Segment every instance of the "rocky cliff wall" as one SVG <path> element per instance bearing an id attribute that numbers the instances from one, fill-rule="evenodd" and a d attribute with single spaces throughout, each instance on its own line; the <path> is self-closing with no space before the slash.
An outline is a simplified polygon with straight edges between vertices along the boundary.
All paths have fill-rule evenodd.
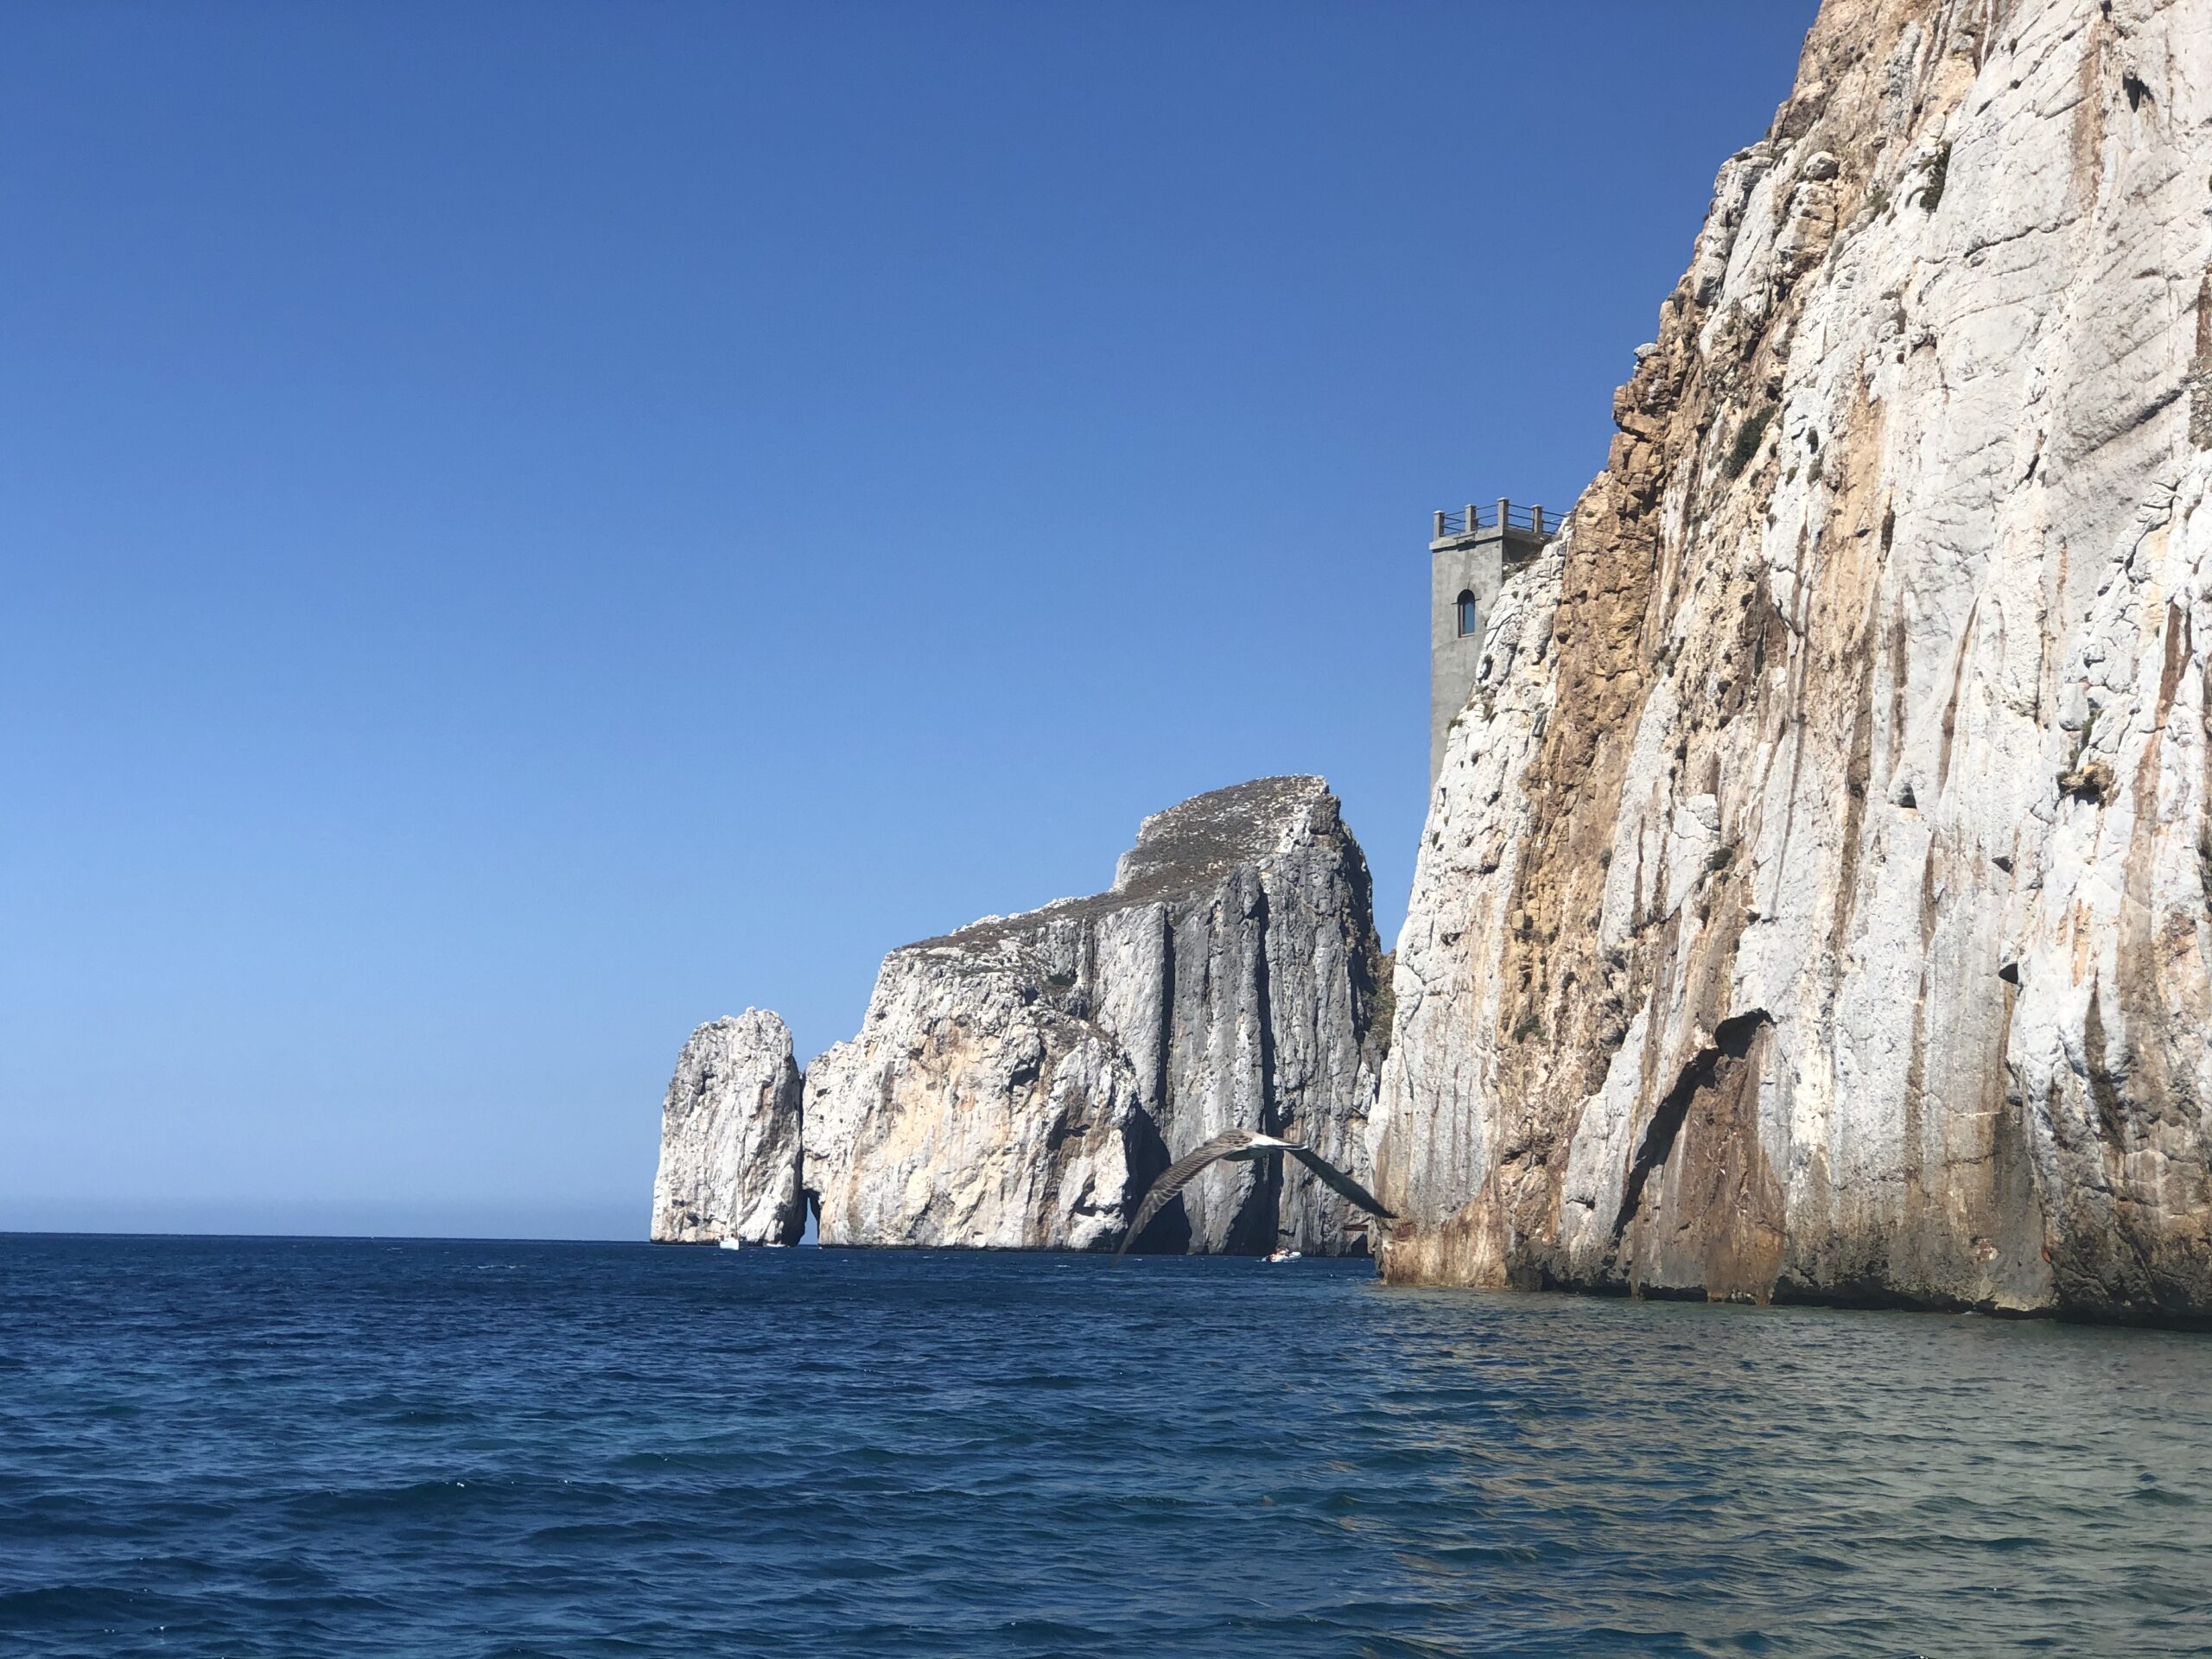
<path id="1" fill-rule="evenodd" d="M 968 927 L 893 952 L 883 965 L 861 1033 L 809 1067 L 805 1103 L 807 1186 L 817 1194 L 823 1243 L 1091 1249 L 1116 1243 L 1147 1184 L 1175 1155 L 1232 1124 L 1299 1135 L 1363 1179 L 1381 1033 L 1374 1018 L 1380 967 L 1364 859 L 1320 779 L 1269 779 L 1201 796 L 1147 820 L 1108 893 Z M 1343 1203 L 1295 1167 L 1241 1164 L 1212 1170 L 1149 1229 L 1146 1247 L 1204 1252 L 1344 1251 L 1362 1247 Z"/>
<path id="2" fill-rule="evenodd" d="M 1431 808 L 1395 974 L 1396 1026 L 1375 1127 L 1381 1195 L 1410 1214 L 1382 1263 L 1393 1281 L 1567 1286 L 1720 1297 L 1859 1300 L 2180 1321 L 2212 1314 L 2212 751 L 2206 732 L 2212 554 L 2212 0 L 1827 0 L 1769 135 L 1724 166 L 1693 261 L 1615 404 L 1619 435 L 1560 544 L 1507 586 Z"/>

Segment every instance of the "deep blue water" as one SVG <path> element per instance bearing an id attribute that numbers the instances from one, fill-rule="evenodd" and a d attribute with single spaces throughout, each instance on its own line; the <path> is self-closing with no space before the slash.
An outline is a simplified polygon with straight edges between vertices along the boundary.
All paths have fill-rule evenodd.
<path id="1" fill-rule="evenodd" d="M 1386 1290 L 1354 1263 L 816 1251 L 724 1252 L 614 1245 L 15 1237 L 0 1236 L 0 1655 L 417 1656 L 994 1656 L 2212 1653 L 2212 1338 L 1939 1317 Z"/>

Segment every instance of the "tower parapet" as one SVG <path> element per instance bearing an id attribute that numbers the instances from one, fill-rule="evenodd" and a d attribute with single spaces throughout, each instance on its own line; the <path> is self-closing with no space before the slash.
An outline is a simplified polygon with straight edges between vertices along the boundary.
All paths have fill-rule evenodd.
<path id="1" fill-rule="evenodd" d="M 1432 671 L 1430 783 L 1433 792 L 1440 772 L 1448 731 L 1465 705 L 1481 664 L 1484 632 L 1504 575 L 1529 561 L 1560 532 L 1563 515 L 1548 512 L 1541 505 L 1519 505 L 1501 498 L 1494 505 L 1468 504 L 1460 511 L 1440 510 L 1434 513 L 1432 542 Z"/>

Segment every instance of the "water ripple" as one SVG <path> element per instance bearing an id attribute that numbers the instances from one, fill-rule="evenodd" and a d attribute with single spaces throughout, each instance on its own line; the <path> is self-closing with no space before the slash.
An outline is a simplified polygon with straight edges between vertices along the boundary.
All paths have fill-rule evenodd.
<path id="1" fill-rule="evenodd" d="M 655 1251 L 643 1247 L 16 1237 L 0 1238 L 0 1653 L 477 1659 L 772 1652 L 808 1659 L 920 1656 L 1499 1656 L 2212 1652 L 2212 1339 L 1908 1315 L 1384 1291 L 1352 1264 L 817 1252 Z"/>

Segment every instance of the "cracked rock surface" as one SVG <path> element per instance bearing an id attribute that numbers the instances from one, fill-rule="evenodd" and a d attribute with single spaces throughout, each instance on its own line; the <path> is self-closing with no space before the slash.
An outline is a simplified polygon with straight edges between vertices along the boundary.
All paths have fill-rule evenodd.
<path id="1" fill-rule="evenodd" d="M 2212 0 L 1826 0 L 1771 130 L 1723 167 L 1691 263 L 1615 405 L 1619 434 L 1562 540 L 1505 587 L 1430 810 L 1395 978 L 1395 1027 L 1374 1127 L 1380 1195 L 1411 1215 L 1382 1262 L 1393 1281 L 1611 1288 L 1714 1297 L 1883 1301 L 2190 1323 L 2212 1316 L 2212 753 L 2207 735 L 2212 570 Z"/>

